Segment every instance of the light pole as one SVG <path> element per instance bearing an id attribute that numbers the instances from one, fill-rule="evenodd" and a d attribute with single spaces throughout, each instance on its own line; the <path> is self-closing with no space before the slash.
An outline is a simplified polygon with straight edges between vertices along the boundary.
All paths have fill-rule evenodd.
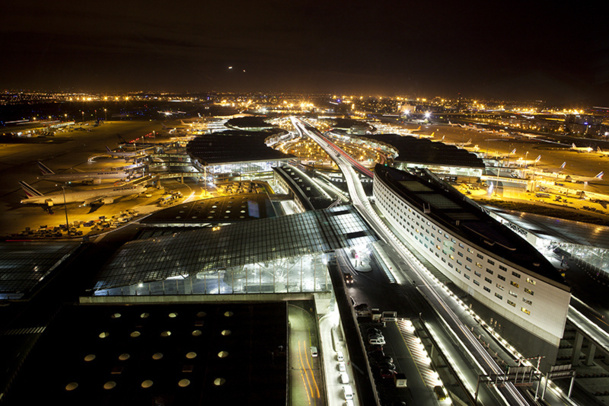
<path id="1" fill-rule="evenodd" d="M 68 236 L 69 238 L 70 236 L 70 231 L 68 218 L 68 214 L 66 201 L 65 190 L 65 186 L 62 186 L 63 195 L 64 201 L 64 206 L 66 221 L 66 228 Z"/>

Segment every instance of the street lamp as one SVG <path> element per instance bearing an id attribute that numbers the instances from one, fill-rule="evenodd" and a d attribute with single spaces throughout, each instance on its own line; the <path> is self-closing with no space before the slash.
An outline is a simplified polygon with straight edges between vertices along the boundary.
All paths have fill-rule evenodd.
<path id="1" fill-rule="evenodd" d="M 63 195 L 64 201 L 64 206 L 66 221 L 66 228 L 68 236 L 69 238 L 70 236 L 70 231 L 68 218 L 68 214 L 66 200 L 65 190 L 65 186 L 62 186 Z"/>

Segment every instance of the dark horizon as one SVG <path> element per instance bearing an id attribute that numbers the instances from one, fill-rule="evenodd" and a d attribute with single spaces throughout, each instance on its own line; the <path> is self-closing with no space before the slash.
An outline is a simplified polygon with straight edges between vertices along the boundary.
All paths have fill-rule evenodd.
<path id="1" fill-rule="evenodd" d="M 541 99 L 550 103 L 569 105 L 609 105 L 609 31 L 603 21 L 602 9 L 591 4 L 513 1 L 509 5 L 475 1 L 466 3 L 380 3 L 340 1 L 314 5 L 304 1 L 280 2 L 272 0 L 205 4 L 187 0 L 179 6 L 153 5 L 146 2 L 91 4 L 66 2 L 57 4 L 29 1 L 7 4 L 0 25 L 3 56 L 1 88 L 108 93 L 142 90 L 174 92 L 237 91 L 356 94 L 385 96 L 410 95 L 490 99 L 531 100 Z"/>

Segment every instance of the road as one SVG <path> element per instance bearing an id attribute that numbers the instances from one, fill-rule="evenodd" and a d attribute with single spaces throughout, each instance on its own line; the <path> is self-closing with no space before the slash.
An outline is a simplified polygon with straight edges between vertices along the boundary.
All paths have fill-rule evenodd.
<path id="1" fill-rule="evenodd" d="M 335 148 L 318 132 L 312 130 L 300 121 L 293 119 L 295 127 L 318 143 L 336 162 L 345 176 L 353 203 L 358 210 L 376 232 L 399 253 L 404 261 L 408 263 L 416 278 L 419 290 L 438 313 L 455 337 L 465 348 L 478 365 L 479 373 L 483 375 L 499 374 L 503 372 L 502 368 L 489 354 L 472 332 L 446 302 L 445 298 L 449 297 L 449 293 L 439 288 L 440 284 L 423 266 L 393 234 L 379 217 L 371 206 L 359 180 L 359 176 L 353 171 L 351 161 L 344 158 L 343 154 L 337 154 Z M 513 405 L 525 405 L 530 404 L 514 385 L 510 383 L 489 393 L 495 396 L 493 403 L 498 402 Z M 477 383 L 469 381 L 470 387 L 476 387 Z"/>

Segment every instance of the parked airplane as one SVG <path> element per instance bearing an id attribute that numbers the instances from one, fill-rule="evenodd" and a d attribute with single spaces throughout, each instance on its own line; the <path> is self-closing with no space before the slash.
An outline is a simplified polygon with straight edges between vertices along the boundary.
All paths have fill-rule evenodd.
<path id="1" fill-rule="evenodd" d="M 129 178 L 132 172 L 123 169 L 123 168 L 106 171 L 90 172 L 86 172 L 66 173 L 58 174 L 42 163 L 39 160 L 37 163 L 42 175 L 37 179 L 55 182 L 99 184 L 104 180 L 123 180 Z"/>
<path id="2" fill-rule="evenodd" d="M 154 147 L 146 147 L 144 148 L 131 151 L 124 151 L 118 152 L 112 151 L 107 145 L 106 147 L 107 153 L 111 155 L 112 157 L 125 158 L 136 158 L 145 156 L 149 153 L 147 151 L 154 149 Z"/>
<path id="3" fill-rule="evenodd" d="M 27 198 L 21 201 L 22 204 L 34 204 L 43 205 L 47 207 L 51 207 L 57 204 L 78 203 L 85 205 L 94 203 L 109 204 L 113 203 L 116 197 L 126 196 L 145 192 L 147 188 L 145 184 L 132 185 L 110 188 L 106 188 L 83 191 L 67 191 L 44 195 L 25 182 L 19 181 L 20 184 L 26 194 Z"/>
<path id="4" fill-rule="evenodd" d="M 597 147 L 597 153 L 600 153 L 602 155 L 609 155 L 609 151 L 604 151 L 599 147 Z"/>
<path id="5" fill-rule="evenodd" d="M 463 142 L 442 142 L 446 145 L 453 145 L 459 147 L 457 148 L 462 148 L 466 146 L 468 146 L 472 144 L 472 140 L 471 138 L 467 140 L 469 141 Z"/>
<path id="6" fill-rule="evenodd" d="M 433 138 L 435 133 L 436 132 L 431 132 L 433 133 L 429 135 L 425 134 L 411 134 L 414 136 L 418 138 Z"/>
<path id="7" fill-rule="evenodd" d="M 593 150 L 593 148 L 591 147 L 578 147 L 574 144 L 576 143 L 572 143 L 572 145 L 570 149 L 579 152 L 592 152 Z"/>

